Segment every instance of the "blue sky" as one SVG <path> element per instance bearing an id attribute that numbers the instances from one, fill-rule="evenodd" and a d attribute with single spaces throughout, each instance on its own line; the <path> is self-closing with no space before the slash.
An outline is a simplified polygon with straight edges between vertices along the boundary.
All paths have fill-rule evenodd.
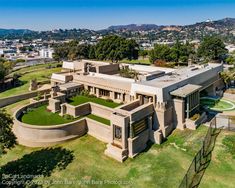
<path id="1" fill-rule="evenodd" d="M 141 24 L 145 23 L 162 24 L 188 24 L 203 21 L 209 18 L 213 20 L 228 17 L 235 17 L 235 0 L 0 0 L 0 28 L 26 28 L 36 30 L 47 30 L 61 28 L 78 28 L 101 29 L 105 28 L 111 25 L 128 24 L 132 23 Z"/>

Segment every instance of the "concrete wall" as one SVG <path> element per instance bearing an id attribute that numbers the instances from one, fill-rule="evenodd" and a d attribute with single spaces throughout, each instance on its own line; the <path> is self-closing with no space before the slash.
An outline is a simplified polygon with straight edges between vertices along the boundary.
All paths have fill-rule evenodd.
<path id="1" fill-rule="evenodd" d="M 111 137 L 111 127 L 107 125 L 105 125 L 101 123 L 91 119 L 87 118 L 86 119 L 87 126 L 88 132 L 88 134 L 98 139 L 99 140 L 100 140 L 107 143 L 110 141 Z"/>
<path id="2" fill-rule="evenodd" d="M 111 115 L 114 111 L 112 108 L 110 108 L 97 104 L 90 102 L 91 113 L 95 115 L 100 116 L 107 119 L 110 119 Z"/>
<path id="3" fill-rule="evenodd" d="M 97 68 L 97 73 L 110 74 L 117 74 L 119 71 L 119 64 L 109 64 L 105 65 L 97 66 L 96 70 Z"/>
<path id="4" fill-rule="evenodd" d="M 0 101 L 0 108 L 6 106 L 17 102 L 23 100 L 28 99 L 34 97 L 36 97 L 38 94 L 38 92 L 42 93 L 47 92 L 45 93 L 49 93 L 49 90 L 45 89 L 47 90 L 35 91 L 26 93 L 18 95 L 16 95 L 9 97 L 1 98 Z"/>
<path id="5" fill-rule="evenodd" d="M 78 120 L 70 123 L 58 125 L 47 126 L 29 125 L 19 121 L 19 119 L 22 113 L 28 108 L 36 107 L 47 103 L 48 101 L 46 100 L 35 103 L 30 104 L 23 107 L 18 110 L 14 115 L 14 123 L 13 130 L 16 136 L 19 143 L 20 144 L 30 147 L 41 147 L 50 146 L 55 144 L 62 143 L 68 140 L 79 137 L 85 134 L 86 134 L 87 130 L 86 121 L 85 119 Z"/>
<path id="6" fill-rule="evenodd" d="M 149 103 L 138 107 L 132 111 L 130 112 L 132 113 L 131 116 L 131 121 L 133 122 L 138 121 L 143 118 L 148 116 L 149 115 L 153 113 L 154 107 L 153 109 L 153 104 L 151 103 Z"/>
<path id="7" fill-rule="evenodd" d="M 91 112 L 90 104 L 88 103 L 83 104 L 76 106 L 71 105 L 66 103 L 66 114 L 72 115 L 74 117 L 82 116 L 90 114 Z"/>
<path id="8" fill-rule="evenodd" d="M 72 115 L 72 116 L 76 117 L 85 115 L 92 114 L 103 117 L 103 118 L 110 119 L 110 117 L 112 113 L 114 110 L 111 108 L 106 107 L 101 105 L 90 102 L 76 106 L 71 105 L 66 103 L 66 110 L 67 108 L 66 114 Z"/>
<path id="9" fill-rule="evenodd" d="M 135 156 L 146 148 L 147 145 L 146 145 L 149 139 L 149 129 L 148 129 L 144 131 L 137 136 L 133 138 L 128 138 L 128 143 L 129 157 L 133 158 Z"/>

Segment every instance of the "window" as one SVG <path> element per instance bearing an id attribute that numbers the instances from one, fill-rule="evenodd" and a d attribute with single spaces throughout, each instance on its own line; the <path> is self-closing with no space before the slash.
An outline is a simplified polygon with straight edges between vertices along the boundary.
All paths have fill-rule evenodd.
<path id="1" fill-rule="evenodd" d="M 122 128 L 116 125 L 114 125 L 114 138 L 117 140 L 121 140 L 122 136 Z"/>
<path id="2" fill-rule="evenodd" d="M 115 92 L 115 99 L 121 99 L 121 93 L 119 93 Z"/>

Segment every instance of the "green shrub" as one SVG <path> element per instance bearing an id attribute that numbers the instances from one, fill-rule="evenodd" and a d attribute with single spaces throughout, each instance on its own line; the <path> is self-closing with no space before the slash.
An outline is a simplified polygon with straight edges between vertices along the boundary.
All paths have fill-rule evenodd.
<path id="1" fill-rule="evenodd" d="M 90 97 L 88 98 L 97 98 L 96 95 L 92 94 L 88 96 Z"/>
<path id="2" fill-rule="evenodd" d="M 113 102 L 113 100 L 111 99 L 106 99 L 107 102 Z"/>
<path id="3" fill-rule="evenodd" d="M 75 119 L 72 115 L 66 114 L 63 116 L 66 120 L 74 120 Z"/>
<path id="4" fill-rule="evenodd" d="M 82 90 L 80 93 L 80 95 L 85 96 L 89 96 L 89 91 L 87 90 Z"/>

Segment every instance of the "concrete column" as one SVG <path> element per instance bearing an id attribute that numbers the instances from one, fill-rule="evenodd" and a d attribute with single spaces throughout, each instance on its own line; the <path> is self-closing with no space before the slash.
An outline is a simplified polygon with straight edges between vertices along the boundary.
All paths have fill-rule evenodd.
<path id="1" fill-rule="evenodd" d="M 96 88 L 96 96 L 99 97 L 99 88 Z"/>
<path id="2" fill-rule="evenodd" d="M 176 128 L 180 129 L 184 129 L 185 125 L 185 115 L 184 100 L 180 99 L 175 99 L 173 100 L 174 110 L 174 123 L 176 127 Z"/>
<path id="3" fill-rule="evenodd" d="M 110 99 L 115 100 L 115 92 L 114 91 L 110 91 Z"/>
<path id="4" fill-rule="evenodd" d="M 126 100 L 124 99 L 124 95 L 125 94 L 121 93 L 121 99 L 120 97 L 121 101 L 122 101 Z"/>
<path id="5" fill-rule="evenodd" d="M 186 111 L 187 115 L 187 120 L 189 117 L 189 104 L 190 106 L 189 102 L 190 104 L 189 97 L 190 96 L 187 96 L 186 101 L 186 109 L 187 107 Z"/>

